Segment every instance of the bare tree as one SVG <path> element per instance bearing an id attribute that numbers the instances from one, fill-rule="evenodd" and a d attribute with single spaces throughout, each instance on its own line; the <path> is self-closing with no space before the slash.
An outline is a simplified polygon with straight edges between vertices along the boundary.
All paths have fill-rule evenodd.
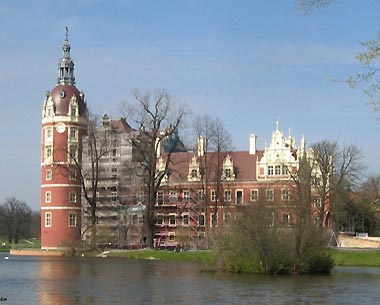
<path id="1" fill-rule="evenodd" d="M 10 243 L 14 240 L 15 243 L 18 243 L 20 238 L 25 238 L 30 237 L 31 232 L 32 212 L 29 206 L 27 206 L 25 202 L 19 200 L 14 197 L 10 197 L 12 198 L 7 198 L 4 204 L 0 206 L 0 214 L 2 227 L 2 231 L 7 235 L 9 243 Z"/>
<path id="2" fill-rule="evenodd" d="M 380 67 L 379 63 L 380 55 L 380 33 L 378 36 L 373 39 L 359 42 L 364 49 L 364 50 L 358 53 L 355 57 L 361 67 L 360 71 L 349 75 L 343 82 L 353 89 L 360 89 L 368 99 L 365 104 L 373 108 L 377 113 L 380 109 L 380 80 L 379 73 Z M 299 8 L 303 13 L 307 14 L 314 10 L 330 5 L 335 0 L 299 0 Z"/>
<path id="3" fill-rule="evenodd" d="M 158 167 L 158 156 L 159 158 L 162 143 L 169 137 L 177 132 L 183 122 L 186 112 L 184 106 L 174 101 L 168 92 L 164 90 L 160 90 L 153 93 L 148 92 L 144 93 L 137 91 L 133 91 L 134 103 L 124 103 L 122 106 L 122 111 L 129 120 L 139 131 L 139 135 L 132 139 L 132 144 L 141 167 L 143 170 L 144 182 L 147 193 L 146 215 L 147 227 L 147 247 L 153 247 L 153 243 L 155 219 L 154 209 L 156 202 L 157 193 L 164 178 L 169 175 L 169 166 L 171 158 L 175 145 L 171 145 L 170 150 L 165 154 L 164 167 Z"/>
<path id="4" fill-rule="evenodd" d="M 208 188 L 212 183 L 215 187 L 215 194 L 213 202 L 213 215 L 212 228 L 217 225 L 216 220 L 217 218 L 218 208 L 221 198 L 223 198 L 223 163 L 227 155 L 232 149 L 232 140 L 222 121 L 218 119 L 213 119 L 207 115 L 195 117 L 194 123 L 194 127 L 198 140 L 198 149 L 203 150 L 197 154 L 199 154 L 201 179 L 205 196 L 205 207 L 209 206 L 209 199 Z"/>
<path id="5" fill-rule="evenodd" d="M 79 162 L 78 158 L 73 158 L 79 172 L 82 189 L 82 196 L 85 200 L 85 204 L 89 205 L 89 211 L 91 224 L 90 225 L 91 238 L 90 243 L 92 248 L 94 248 L 96 244 L 97 229 L 96 222 L 96 215 L 98 199 L 98 193 L 101 169 L 101 159 L 111 151 L 111 140 L 112 130 L 110 126 L 106 124 L 100 124 L 99 120 L 96 116 L 92 115 L 89 120 L 87 135 L 83 141 L 83 162 Z M 83 210 L 87 213 L 87 208 Z"/>
<path id="6" fill-rule="evenodd" d="M 332 216 L 334 209 L 339 202 L 341 195 L 350 190 L 357 185 L 358 180 L 363 169 L 361 152 L 359 148 L 353 145 L 347 145 L 340 149 L 337 142 L 325 140 L 312 145 L 313 158 L 315 170 L 312 176 L 312 183 L 320 199 L 320 204 L 318 214 L 318 221 L 320 226 L 326 226 L 328 223 L 328 218 Z"/>
<path id="7" fill-rule="evenodd" d="M 321 8 L 330 4 L 334 1 L 332 0 L 299 0 L 299 7 L 301 11 L 305 14 L 307 14 L 316 9 L 321 9 Z"/>

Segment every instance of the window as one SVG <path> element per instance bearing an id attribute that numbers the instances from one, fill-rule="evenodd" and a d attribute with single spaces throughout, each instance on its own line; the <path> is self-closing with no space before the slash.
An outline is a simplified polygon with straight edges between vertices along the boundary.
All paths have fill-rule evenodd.
<path id="1" fill-rule="evenodd" d="M 117 151 L 118 150 L 114 149 L 112 151 L 112 156 L 115 157 L 117 156 Z"/>
<path id="2" fill-rule="evenodd" d="M 52 116 L 52 112 L 53 113 L 51 108 L 49 107 L 47 110 L 47 115 L 48 117 Z"/>
<path id="3" fill-rule="evenodd" d="M 77 108 L 73 106 L 71 106 L 71 107 L 70 111 L 71 109 L 70 115 L 72 116 L 76 116 L 77 114 Z"/>
<path id="4" fill-rule="evenodd" d="M 224 174 L 226 178 L 231 178 L 231 170 L 232 169 L 228 168 L 224 170 Z"/>
<path id="5" fill-rule="evenodd" d="M 159 214 L 160 215 L 157 215 L 156 219 L 156 223 L 157 225 L 161 225 L 161 227 L 164 223 L 163 215 Z"/>
<path id="6" fill-rule="evenodd" d="M 199 226 L 205 226 L 205 216 L 206 215 L 203 214 L 199 215 L 199 217 L 198 222 Z"/>
<path id="7" fill-rule="evenodd" d="M 314 207 L 319 208 L 321 208 L 321 198 L 316 198 L 318 199 L 314 199 L 313 202 Z"/>
<path id="8" fill-rule="evenodd" d="M 214 202 L 216 201 L 216 191 L 215 190 L 211 190 L 210 199 L 213 203 Z"/>
<path id="9" fill-rule="evenodd" d="M 285 165 L 283 165 L 282 168 L 282 175 L 288 175 L 289 173 L 288 167 Z"/>
<path id="10" fill-rule="evenodd" d="M 77 128 L 70 128 L 70 140 L 77 140 L 77 135 L 78 133 Z"/>
<path id="11" fill-rule="evenodd" d="M 267 189 L 266 192 L 266 200 L 269 201 L 273 201 L 274 199 L 274 193 L 273 189 Z"/>
<path id="12" fill-rule="evenodd" d="M 186 200 L 190 199 L 190 192 L 188 191 L 183 191 L 183 198 Z"/>
<path id="13" fill-rule="evenodd" d="M 138 215 L 136 214 L 135 213 L 132 217 L 132 224 L 134 224 L 135 225 L 139 223 L 138 219 Z"/>
<path id="14" fill-rule="evenodd" d="M 282 215 L 282 223 L 286 225 L 289 224 L 290 217 L 289 214 L 285 213 Z"/>
<path id="15" fill-rule="evenodd" d="M 178 197 L 177 196 L 177 192 L 175 191 L 170 191 L 169 194 L 169 201 L 174 202 L 176 202 Z"/>
<path id="16" fill-rule="evenodd" d="M 198 190 L 198 200 L 204 200 L 205 195 L 204 194 L 204 190 L 202 189 L 200 190 Z"/>
<path id="17" fill-rule="evenodd" d="M 225 225 L 229 225 L 231 222 L 231 215 L 230 213 L 226 213 L 225 215 L 224 213 L 224 221 Z"/>
<path id="18" fill-rule="evenodd" d="M 268 166 L 268 175 L 273 175 L 274 173 L 274 171 L 273 166 Z"/>
<path id="19" fill-rule="evenodd" d="M 158 205 L 162 205 L 164 202 L 164 193 L 162 191 L 158 191 L 160 192 L 157 192 L 157 196 L 156 200 Z"/>
<path id="20" fill-rule="evenodd" d="M 243 204 L 243 191 L 241 190 L 237 190 L 236 193 L 236 204 Z"/>
<path id="21" fill-rule="evenodd" d="M 175 240 L 175 233 L 173 232 L 169 232 L 168 235 L 168 239 L 171 241 Z"/>
<path id="22" fill-rule="evenodd" d="M 211 223 L 212 227 L 217 227 L 218 223 L 218 215 L 214 213 L 211 215 Z"/>
<path id="23" fill-rule="evenodd" d="M 117 191 L 111 191 L 111 201 L 115 202 L 116 200 L 117 202 L 117 198 L 118 194 Z"/>
<path id="24" fill-rule="evenodd" d="M 77 158 L 77 146 L 73 145 L 71 146 L 70 146 L 69 150 L 69 154 L 70 160 L 73 160 Z"/>
<path id="25" fill-rule="evenodd" d="M 191 178 L 197 178 L 198 176 L 198 170 L 196 169 L 192 169 L 191 172 Z"/>
<path id="26" fill-rule="evenodd" d="M 182 223 L 184 226 L 188 226 L 189 224 L 189 216 L 188 214 L 184 214 L 182 218 Z"/>
<path id="27" fill-rule="evenodd" d="M 272 228 L 274 226 L 275 222 L 275 216 L 274 212 L 271 212 L 270 217 L 270 222 L 269 224 Z"/>
<path id="28" fill-rule="evenodd" d="M 70 213 L 69 216 L 69 227 L 76 227 L 77 223 L 77 217 L 75 213 Z"/>
<path id="29" fill-rule="evenodd" d="M 169 217 L 169 226 L 175 226 L 176 224 L 176 215 L 174 214 L 170 214 Z"/>
<path id="30" fill-rule="evenodd" d="M 45 201 L 46 203 L 50 203 L 51 201 L 51 193 L 52 192 L 49 191 L 45 192 Z"/>
<path id="31" fill-rule="evenodd" d="M 285 188 L 287 189 L 282 189 L 282 200 L 288 201 L 290 198 L 289 189 Z"/>
<path id="32" fill-rule="evenodd" d="M 48 145 L 50 146 L 46 146 L 46 158 L 51 158 L 52 156 L 52 146 Z"/>
<path id="33" fill-rule="evenodd" d="M 46 180 L 52 180 L 52 170 L 48 169 L 46 171 Z"/>
<path id="34" fill-rule="evenodd" d="M 69 175 L 69 180 L 77 180 L 77 174 L 76 170 L 70 170 Z"/>
<path id="35" fill-rule="evenodd" d="M 46 139 L 50 139 L 51 140 L 53 136 L 53 132 L 52 128 L 47 128 L 46 131 Z"/>
<path id="36" fill-rule="evenodd" d="M 250 196 L 250 201 L 257 201 L 258 199 L 258 190 L 256 189 L 251 189 Z"/>
<path id="37" fill-rule="evenodd" d="M 45 215 L 45 227 L 51 227 L 52 225 L 52 213 L 50 212 L 46 212 Z"/>
<path id="38" fill-rule="evenodd" d="M 275 168 L 275 175 L 281 175 L 281 166 L 280 165 L 276 165 Z"/>
<path id="39" fill-rule="evenodd" d="M 76 193 L 74 192 L 70 192 L 69 197 L 69 202 L 71 203 L 75 203 L 77 199 Z"/>
<path id="40" fill-rule="evenodd" d="M 229 190 L 224 190 L 224 201 L 226 202 L 230 202 L 231 200 L 231 190 L 227 189 Z"/>

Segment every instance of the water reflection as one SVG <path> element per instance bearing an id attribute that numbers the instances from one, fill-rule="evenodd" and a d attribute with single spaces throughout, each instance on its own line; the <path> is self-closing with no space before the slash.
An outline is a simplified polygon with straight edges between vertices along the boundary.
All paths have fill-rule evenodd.
<path id="1" fill-rule="evenodd" d="M 193 263 L 115 259 L 39 258 L 12 257 L 7 261 L 0 256 L 0 296 L 8 297 L 7 304 L 49 305 L 84 304 L 98 305 L 129 304 L 171 304 L 275 304 L 373 304 L 380 303 L 380 295 L 377 290 L 380 285 L 380 268 L 335 268 L 332 276 L 303 276 L 297 277 L 279 276 L 275 277 L 269 276 L 218 274 L 202 272 L 199 264 Z"/>

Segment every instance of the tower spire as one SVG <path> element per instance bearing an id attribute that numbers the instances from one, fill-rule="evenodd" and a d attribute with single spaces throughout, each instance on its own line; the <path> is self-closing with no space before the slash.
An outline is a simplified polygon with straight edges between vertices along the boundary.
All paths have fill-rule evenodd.
<path id="1" fill-rule="evenodd" d="M 60 85 L 75 85 L 74 68 L 74 63 L 71 58 L 70 56 L 70 52 L 71 48 L 69 43 L 68 34 L 69 30 L 67 26 L 65 28 L 65 38 L 64 43 L 62 48 L 63 52 L 63 55 L 58 65 L 58 75 L 57 84 Z"/>

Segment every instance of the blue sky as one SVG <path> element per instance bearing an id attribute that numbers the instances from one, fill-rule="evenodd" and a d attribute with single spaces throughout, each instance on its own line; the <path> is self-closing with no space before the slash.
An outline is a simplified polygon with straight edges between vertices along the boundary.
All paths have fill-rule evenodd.
<path id="1" fill-rule="evenodd" d="M 242 0 L 238 1 L 210 0 L 74 0 L 9 1 L 0 0 L 0 69 L 2 118 L 0 122 L 0 137 L 3 148 L 0 154 L 0 202 L 11 196 L 23 200 L 34 209 L 38 209 L 40 192 L 40 134 L 42 105 L 46 91 L 54 88 L 57 76 L 57 65 L 62 52 L 65 25 L 70 29 L 71 54 L 76 66 L 75 73 L 78 88 L 84 91 L 91 111 L 101 114 L 106 112 L 115 118 L 121 116 L 119 109 L 122 101 L 131 99 L 131 91 L 135 89 L 146 90 L 165 89 L 192 109 L 194 114 L 207 114 L 221 119 L 232 136 L 236 150 L 248 150 L 249 133 L 258 134 L 258 148 L 262 149 L 271 136 L 276 120 L 280 120 L 280 127 L 285 133 L 290 127 L 298 143 L 304 134 L 308 144 L 326 139 L 338 141 L 340 145 L 355 144 L 363 151 L 364 162 L 368 167 L 366 174 L 378 174 L 380 170 L 378 159 L 380 123 L 377 119 L 377 114 L 363 104 L 365 98 L 362 94 L 332 80 L 340 80 L 360 69 L 354 57 L 360 49 L 360 41 L 375 38 L 380 29 L 379 21 L 380 1 L 374 0 L 356 1 L 352 0 L 336 1 L 328 7 L 305 16 L 297 9 L 298 0 Z"/>

